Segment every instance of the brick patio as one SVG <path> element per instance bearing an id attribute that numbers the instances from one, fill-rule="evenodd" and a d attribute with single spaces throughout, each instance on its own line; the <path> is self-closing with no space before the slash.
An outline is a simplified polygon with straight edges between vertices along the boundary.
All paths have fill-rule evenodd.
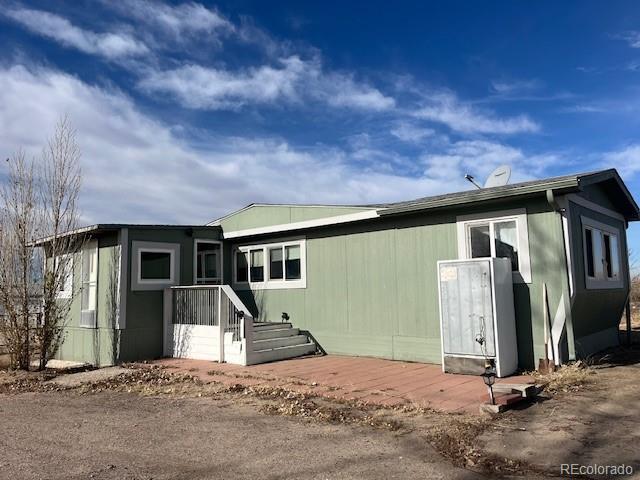
<path id="1" fill-rule="evenodd" d="M 205 382 L 217 382 L 228 385 L 237 384 L 248 386 L 264 385 L 285 387 L 294 391 L 347 400 L 356 400 L 381 406 L 414 405 L 450 412 L 478 412 L 479 404 L 487 400 L 487 391 L 482 379 L 477 376 L 446 374 L 442 372 L 440 365 L 394 361 L 374 358 L 329 355 L 306 357 L 250 366 L 244 366 L 206 361 L 181 359 L 162 359 L 154 362 L 198 377 Z M 521 376 L 498 380 L 507 383 L 534 383 L 530 377 Z"/>

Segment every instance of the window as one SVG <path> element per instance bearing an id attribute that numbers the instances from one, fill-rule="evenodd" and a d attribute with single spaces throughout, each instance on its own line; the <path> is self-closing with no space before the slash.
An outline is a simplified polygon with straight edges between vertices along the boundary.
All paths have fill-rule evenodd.
<path id="1" fill-rule="evenodd" d="M 285 264 L 286 274 L 285 278 L 288 280 L 297 280 L 301 278 L 300 259 L 300 246 L 298 245 L 285 246 L 286 259 Z"/>
<path id="2" fill-rule="evenodd" d="M 222 283 L 222 252 L 221 243 L 216 241 L 199 240 L 195 240 L 194 245 L 194 258 L 195 284 L 218 284 Z"/>
<path id="3" fill-rule="evenodd" d="M 255 250 L 250 250 L 250 282 L 264 282 L 264 263 L 263 259 L 264 253 L 262 249 L 257 249 Z"/>
<path id="4" fill-rule="evenodd" d="M 236 282 L 241 283 L 248 282 L 248 260 L 247 256 L 248 256 L 246 252 L 240 251 L 236 253 Z"/>
<path id="5" fill-rule="evenodd" d="M 624 284 L 620 274 L 620 257 L 619 230 L 606 224 L 585 217 L 581 217 L 583 228 L 583 238 L 585 269 L 585 283 L 587 289 L 621 288 Z"/>
<path id="6" fill-rule="evenodd" d="M 166 287 L 177 284 L 180 280 L 180 244 L 157 242 L 133 241 L 131 258 L 136 260 L 132 260 L 131 275 L 131 288 L 133 291 L 142 290 L 161 290 Z"/>
<path id="7" fill-rule="evenodd" d="M 513 273 L 513 280 L 517 283 L 531 283 L 531 274 L 529 256 L 528 233 L 526 209 L 514 210 L 481 214 L 461 216 L 457 218 L 458 244 L 459 259 L 497 257 L 510 259 Z"/>
<path id="8" fill-rule="evenodd" d="M 81 315 L 80 326 L 87 327 L 96 327 L 96 307 L 97 291 L 98 269 L 98 246 L 96 241 L 91 241 L 82 249 L 82 260 L 81 277 L 82 281 L 81 296 Z"/>
<path id="9" fill-rule="evenodd" d="M 281 246 L 276 248 L 269 248 L 270 266 L 270 273 L 269 278 L 272 280 L 280 280 L 284 278 L 283 265 L 283 251 Z"/>
<path id="10" fill-rule="evenodd" d="M 60 274 L 61 276 L 59 288 L 56 297 L 60 299 L 70 299 L 73 295 L 73 254 L 66 254 L 55 258 L 56 268 L 61 268 Z"/>
<path id="11" fill-rule="evenodd" d="M 304 240 L 260 245 L 251 245 L 238 247 L 235 252 L 234 259 L 234 280 L 237 288 L 271 289 L 282 288 L 306 288 L 305 267 L 305 250 L 306 244 Z"/>
<path id="12" fill-rule="evenodd" d="M 148 250 L 140 252 L 140 279 L 144 281 L 170 281 L 172 278 L 172 252 L 168 251 L 155 251 Z"/>

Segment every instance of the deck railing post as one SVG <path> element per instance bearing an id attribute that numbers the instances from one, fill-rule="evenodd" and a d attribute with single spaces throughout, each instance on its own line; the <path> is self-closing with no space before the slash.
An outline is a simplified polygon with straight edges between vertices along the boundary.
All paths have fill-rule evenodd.
<path id="1" fill-rule="evenodd" d="M 222 303 L 222 289 L 219 285 L 217 288 L 218 296 L 217 312 L 219 329 L 219 339 L 220 343 L 219 352 L 219 361 L 220 363 L 224 362 L 224 339 L 226 327 L 226 323 L 221 309 Z"/>
<path id="2" fill-rule="evenodd" d="M 173 302 L 173 290 L 170 288 L 165 288 L 163 295 L 163 323 L 164 327 L 163 344 L 163 354 L 166 356 L 172 356 L 173 344 L 173 317 L 174 313 Z"/>

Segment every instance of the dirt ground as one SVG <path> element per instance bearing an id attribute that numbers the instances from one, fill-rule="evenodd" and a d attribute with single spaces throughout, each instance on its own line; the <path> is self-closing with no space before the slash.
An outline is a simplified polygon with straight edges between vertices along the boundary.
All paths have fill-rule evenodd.
<path id="1" fill-rule="evenodd" d="M 634 331 L 635 346 L 621 348 L 591 360 L 586 368 L 567 369 L 551 378 L 546 398 L 496 417 L 443 413 L 411 407 L 379 408 L 307 396 L 280 388 L 262 389 L 201 383 L 195 378 L 155 366 L 141 365 L 130 366 L 110 379 L 106 374 L 84 375 L 84 384 L 73 381 L 51 382 L 48 375 L 0 373 L 0 479 L 66 479 L 127 480 L 235 478 L 355 479 L 398 478 L 405 479 L 560 478 L 561 463 L 631 465 L 640 478 L 640 428 L 637 420 L 640 416 L 640 330 Z"/>

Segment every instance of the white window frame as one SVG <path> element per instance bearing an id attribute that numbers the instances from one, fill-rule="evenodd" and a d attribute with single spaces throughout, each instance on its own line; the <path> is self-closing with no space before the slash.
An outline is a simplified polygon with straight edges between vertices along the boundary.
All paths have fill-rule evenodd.
<path id="1" fill-rule="evenodd" d="M 585 216 L 581 216 L 581 229 L 583 253 L 585 289 L 618 289 L 624 287 L 623 270 L 623 255 L 620 230 L 610 225 L 597 221 Z M 605 265 L 604 234 L 614 235 L 616 239 L 618 256 L 618 276 L 611 278 L 607 276 Z M 587 255 L 586 230 L 591 230 L 592 234 L 592 242 L 601 241 L 600 251 L 601 253 L 600 258 L 596 255 L 595 242 L 592 249 L 594 256 L 594 277 L 588 276 L 587 259 Z"/>
<path id="2" fill-rule="evenodd" d="M 468 236 L 469 227 L 481 224 L 489 224 L 491 240 L 491 249 L 492 255 L 495 255 L 495 244 L 494 227 L 495 223 L 510 221 L 515 221 L 516 225 L 517 239 L 518 264 L 519 270 L 513 272 L 513 283 L 532 283 L 528 230 L 527 213 L 525 208 L 509 210 L 488 212 L 475 214 L 458 216 L 456 220 L 457 233 L 458 255 L 459 259 L 471 259 L 471 253 Z"/>
<path id="3" fill-rule="evenodd" d="M 73 264 L 74 258 L 73 254 L 64 254 L 56 257 L 55 259 L 54 268 L 57 268 L 57 264 L 59 263 L 60 259 L 64 259 L 63 261 L 65 264 L 65 272 L 63 272 L 64 278 L 64 290 L 59 290 L 56 294 L 56 299 L 71 299 L 73 295 L 73 285 L 74 275 Z"/>
<path id="4" fill-rule="evenodd" d="M 205 239 L 194 239 L 193 264 L 193 281 L 195 285 L 204 284 L 223 284 L 224 276 L 224 258 L 223 245 L 221 241 Z M 220 256 L 219 263 L 219 271 L 220 275 L 219 278 L 211 278 L 207 277 L 197 278 L 197 268 L 199 259 L 198 256 L 198 244 L 216 244 L 220 246 L 219 252 Z"/>
<path id="5" fill-rule="evenodd" d="M 240 290 L 298 289 L 307 287 L 306 275 L 306 239 L 298 239 L 296 240 L 284 241 L 261 244 L 254 244 L 237 246 L 233 250 L 233 260 L 232 283 L 233 287 Z M 270 280 L 270 265 L 269 250 L 275 248 L 283 248 L 283 277 L 286 276 L 284 249 L 288 246 L 299 246 L 300 250 L 300 279 L 288 280 L 286 278 Z M 251 268 L 249 250 L 262 250 L 263 254 L 264 272 L 264 281 L 260 282 L 252 282 L 250 272 Z M 237 282 L 237 252 L 247 253 L 248 267 L 248 275 L 249 281 L 245 282 Z"/>
<path id="6" fill-rule="evenodd" d="M 144 285 L 158 285 L 173 284 L 175 280 L 175 250 L 167 248 L 147 247 L 140 246 L 137 250 L 137 283 Z M 170 253 L 170 279 L 142 279 L 141 262 L 142 253 Z"/>
<path id="7" fill-rule="evenodd" d="M 97 327 L 97 317 L 96 313 L 98 300 L 99 256 L 98 242 L 95 239 L 83 246 L 80 254 L 81 258 L 80 280 L 81 284 L 80 303 L 80 309 L 81 313 L 80 322 L 80 327 L 93 328 Z M 95 253 L 95 275 L 85 282 L 84 275 L 84 257 Z M 93 305 L 89 308 L 84 308 L 83 302 L 84 298 L 84 288 L 94 289 Z"/>

